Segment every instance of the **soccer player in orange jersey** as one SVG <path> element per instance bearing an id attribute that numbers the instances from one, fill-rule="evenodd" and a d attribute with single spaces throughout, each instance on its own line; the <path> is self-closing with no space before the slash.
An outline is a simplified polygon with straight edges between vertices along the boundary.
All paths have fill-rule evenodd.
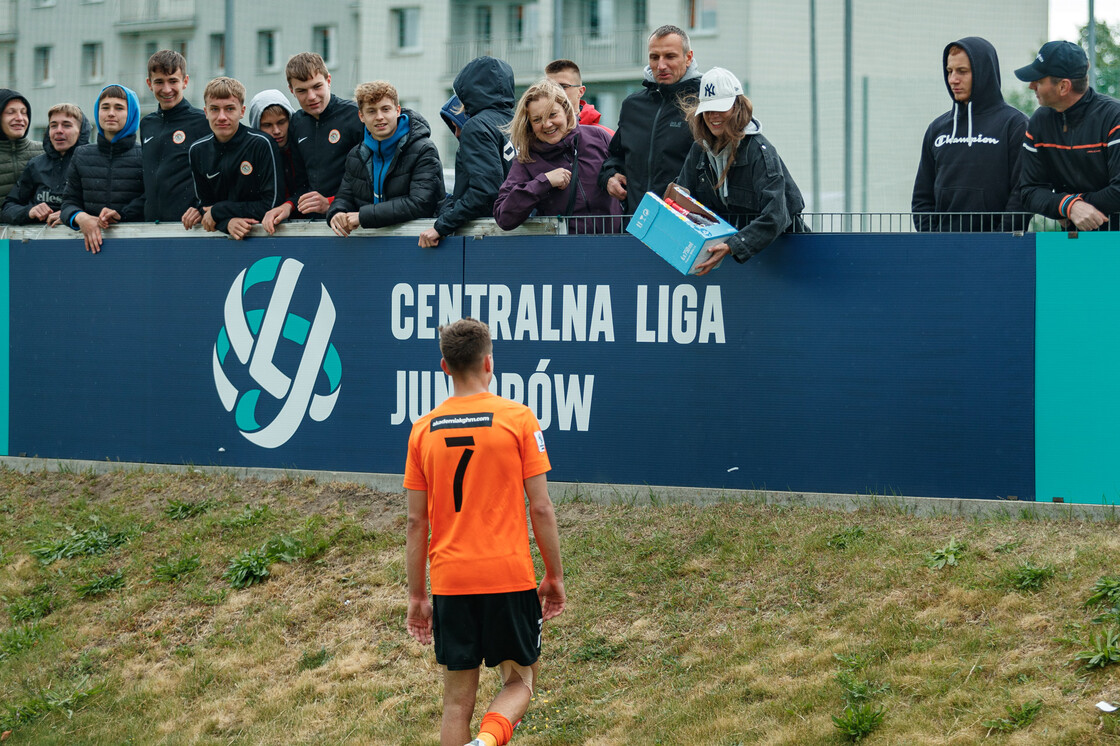
<path id="1" fill-rule="evenodd" d="M 471 738 L 470 723 L 475 707 L 481 663 L 497 668 L 504 685 L 489 706 L 471 746 L 500 746 L 507 743 L 530 702 L 537 673 L 543 622 L 563 613 L 566 602 L 556 520 L 545 477 L 550 465 L 539 424 L 529 408 L 489 392 L 493 375 L 492 340 L 486 323 L 466 318 L 440 328 L 441 367 L 453 380 L 454 394 L 414 425 L 410 435 L 404 482 L 408 503 L 406 559 L 409 598 L 406 624 L 409 634 L 422 644 L 435 643 L 436 661 L 445 668 L 441 746 L 462 746 Z M 529 545 L 525 505 L 527 494 L 533 531 L 546 571 L 538 586 Z M 427 564 L 430 559 L 432 601 L 427 594 Z"/>

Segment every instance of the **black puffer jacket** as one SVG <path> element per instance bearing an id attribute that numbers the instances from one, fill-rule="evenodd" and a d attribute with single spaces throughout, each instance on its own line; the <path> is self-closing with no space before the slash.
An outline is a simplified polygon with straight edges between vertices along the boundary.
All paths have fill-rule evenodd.
<path id="1" fill-rule="evenodd" d="M 121 222 L 138 222 L 144 219 L 144 189 L 141 145 L 135 134 L 111 142 L 99 133 L 96 143 L 81 146 L 75 150 L 67 175 L 67 180 L 61 215 L 62 223 L 76 229 L 74 218 L 80 211 L 96 216 L 107 206 L 121 214 Z"/>
<path id="2" fill-rule="evenodd" d="M 31 159 L 43 152 L 42 146 L 30 138 L 30 124 L 23 136 L 15 140 L 10 140 L 0 129 L 0 195 L 7 195 L 14 186 L 23 170 Z M 27 119 L 31 121 L 31 107 L 26 98 L 17 92 L 10 89 L 0 89 L 0 111 L 2 111 L 12 99 L 19 99 L 27 108 Z"/>
<path id="3" fill-rule="evenodd" d="M 43 143 L 44 152 L 30 160 L 16 184 L 8 195 L 0 209 L 0 222 L 15 225 L 26 225 L 34 222 L 28 214 L 36 204 L 47 203 L 53 211 L 61 209 L 65 189 L 67 169 L 75 151 L 90 140 L 91 124 L 83 114 L 77 143 L 64 152 L 57 151 L 51 142 L 49 130 L 44 136 Z"/>
<path id="4" fill-rule="evenodd" d="M 353 148 L 348 155 L 345 166 L 345 172 L 340 189 L 327 214 L 328 221 L 339 212 L 358 212 L 361 228 L 376 228 L 394 225 L 416 219 L 433 217 L 439 202 L 444 196 L 442 165 L 437 148 L 430 138 L 430 126 L 419 113 L 401 108 L 401 118 L 407 117 L 409 131 L 397 144 L 385 172 L 381 201 L 374 205 L 371 178 L 372 152 L 365 142 Z"/>
<path id="5" fill-rule="evenodd" d="M 433 228 L 442 236 L 449 235 L 465 223 L 473 219 L 492 216 L 494 202 L 515 157 L 514 149 L 503 129 L 512 120 L 514 101 L 514 76 L 511 66 L 503 60 L 483 56 L 470 61 L 456 76 L 453 87 L 470 118 L 462 126 L 456 158 L 454 191 L 441 206 Z"/>
<path id="6" fill-rule="evenodd" d="M 644 89 L 627 97 L 621 104 L 618 127 L 609 145 L 609 153 L 599 174 L 599 187 L 606 191 L 608 180 L 617 172 L 627 178 L 624 214 L 634 214 L 646 191 L 652 191 L 661 196 L 670 182 L 677 176 L 694 141 L 680 105 L 687 98 L 698 94 L 702 75 L 693 62 L 678 83 L 663 86 L 656 82 L 650 68 L 646 68 Z"/>
<path id="7" fill-rule="evenodd" d="M 677 184 L 689 190 L 692 196 L 740 230 L 726 241 L 736 261 L 744 262 L 770 244 L 783 232 L 804 230 L 799 214 L 805 209 L 802 195 L 777 151 L 762 134 L 759 123 L 752 119 L 740 141 L 725 183 L 717 190 L 715 186 L 719 176 L 705 147 L 700 143 L 694 143 L 676 180 Z"/>

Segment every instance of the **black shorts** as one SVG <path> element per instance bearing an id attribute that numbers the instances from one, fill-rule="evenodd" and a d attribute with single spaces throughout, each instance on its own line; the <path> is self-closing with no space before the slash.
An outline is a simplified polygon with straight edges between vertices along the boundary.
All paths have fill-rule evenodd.
<path id="1" fill-rule="evenodd" d="M 506 660 L 512 660 L 521 665 L 528 666 L 536 662 L 540 655 L 542 618 L 540 602 L 535 588 L 524 591 L 507 593 L 433 596 L 433 632 L 436 661 L 450 670 L 469 670 L 479 667 L 484 660 L 487 667 L 494 667 Z"/>

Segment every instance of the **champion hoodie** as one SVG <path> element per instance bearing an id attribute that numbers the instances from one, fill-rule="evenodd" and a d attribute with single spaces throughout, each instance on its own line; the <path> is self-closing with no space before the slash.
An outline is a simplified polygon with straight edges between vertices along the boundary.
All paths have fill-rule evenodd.
<path id="1" fill-rule="evenodd" d="M 992 44 L 980 37 L 967 37 L 948 44 L 943 51 L 941 71 L 952 105 L 950 110 L 933 121 L 926 130 L 912 198 L 912 212 L 917 213 L 971 213 L 1016 212 L 1022 208 L 1019 191 L 1020 157 L 1027 121 L 1027 116 L 1005 102 L 1001 93 L 998 57 Z M 921 231 L 1001 231 L 1024 230 L 1028 216 L 1020 215 L 998 217 L 961 215 L 935 216 L 915 214 L 915 226 Z M 949 51 L 954 45 L 962 48 L 968 56 L 972 70 L 972 90 L 968 102 L 960 103 L 953 98 L 947 70 Z"/>

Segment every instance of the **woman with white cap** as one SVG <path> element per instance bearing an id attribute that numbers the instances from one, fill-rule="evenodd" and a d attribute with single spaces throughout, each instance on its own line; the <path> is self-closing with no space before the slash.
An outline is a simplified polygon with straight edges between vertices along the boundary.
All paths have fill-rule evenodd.
<path id="1" fill-rule="evenodd" d="M 698 98 L 686 103 L 686 116 L 695 141 L 675 183 L 689 190 L 693 196 L 740 230 L 726 241 L 709 249 L 712 257 L 698 266 L 697 275 L 705 274 L 730 253 L 741 264 L 770 244 L 783 232 L 806 230 L 800 218 L 804 203 L 801 193 L 775 149 L 761 133 L 761 125 L 752 117 L 753 109 L 737 77 L 728 70 L 716 67 L 703 74 Z"/>

